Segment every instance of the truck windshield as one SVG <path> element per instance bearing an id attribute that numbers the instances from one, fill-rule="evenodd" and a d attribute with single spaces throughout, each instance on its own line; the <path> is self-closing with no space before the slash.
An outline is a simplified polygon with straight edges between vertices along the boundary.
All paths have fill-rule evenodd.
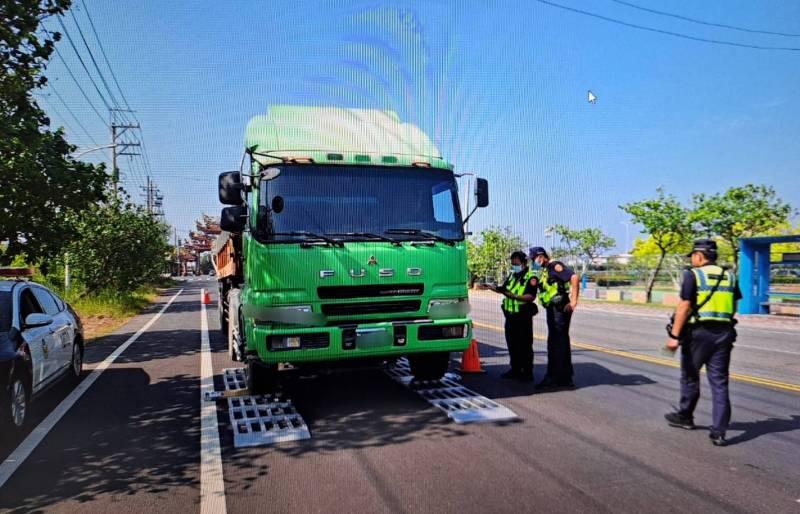
<path id="1" fill-rule="evenodd" d="M 261 184 L 257 233 L 258 239 L 276 241 L 293 241 L 299 239 L 298 232 L 334 237 L 338 240 L 396 240 L 445 239 L 450 241 L 464 239 L 456 185 L 452 171 L 433 168 L 413 168 L 370 166 L 340 166 L 292 165 L 282 167 L 281 175 L 272 180 Z M 305 240 L 315 239 L 309 235 Z"/>

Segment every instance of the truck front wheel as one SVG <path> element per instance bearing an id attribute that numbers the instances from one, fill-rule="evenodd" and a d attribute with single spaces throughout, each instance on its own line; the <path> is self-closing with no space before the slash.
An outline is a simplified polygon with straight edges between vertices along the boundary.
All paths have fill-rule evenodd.
<path id="1" fill-rule="evenodd" d="M 265 364 L 256 358 L 250 357 L 247 363 L 247 385 L 251 394 L 266 394 L 274 392 L 277 388 L 278 383 L 277 376 L 278 370 L 276 365 L 269 365 Z"/>
<path id="2" fill-rule="evenodd" d="M 227 291 L 220 281 L 218 292 L 218 312 L 220 327 L 223 333 L 228 332 L 228 328 L 227 311 L 225 297 L 227 295 Z"/>
<path id="3" fill-rule="evenodd" d="M 440 380 L 449 368 L 450 352 L 432 352 L 428 353 L 412 354 L 408 356 L 410 368 L 415 380 Z"/>

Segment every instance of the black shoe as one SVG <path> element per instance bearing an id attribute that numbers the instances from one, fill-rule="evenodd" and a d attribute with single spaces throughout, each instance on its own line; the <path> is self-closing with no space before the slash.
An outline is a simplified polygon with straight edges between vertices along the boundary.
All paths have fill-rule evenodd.
<path id="1" fill-rule="evenodd" d="M 684 416 L 677 412 L 672 412 L 664 415 L 664 417 L 667 421 L 670 426 L 689 430 L 693 430 L 695 426 L 691 417 Z"/>
<path id="2" fill-rule="evenodd" d="M 710 433 L 709 438 L 714 446 L 725 446 L 727 445 L 727 441 L 724 436 L 720 434 Z"/>
<path id="3" fill-rule="evenodd" d="M 519 377 L 519 373 L 515 370 L 511 369 L 500 375 L 501 378 L 506 379 L 515 379 Z"/>
<path id="4" fill-rule="evenodd" d="M 517 379 L 521 382 L 525 383 L 529 383 L 534 381 L 534 376 L 532 372 L 521 372 L 517 377 Z"/>
<path id="5" fill-rule="evenodd" d="M 576 386 L 572 380 L 555 384 L 555 388 L 556 387 L 560 389 L 575 389 Z"/>

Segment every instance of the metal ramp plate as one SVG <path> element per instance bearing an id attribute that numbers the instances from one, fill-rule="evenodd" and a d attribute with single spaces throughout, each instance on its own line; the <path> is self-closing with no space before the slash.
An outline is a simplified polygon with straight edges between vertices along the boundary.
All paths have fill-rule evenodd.
<path id="1" fill-rule="evenodd" d="M 396 365 L 387 370 L 387 374 L 393 379 L 415 392 L 428 402 L 441 410 L 457 424 L 509 421 L 519 419 L 517 415 L 506 407 L 461 385 L 457 381 L 461 378 L 458 374 L 448 373 L 441 379 L 428 381 L 414 381 L 406 357 L 397 361 Z"/>
<path id="2" fill-rule="evenodd" d="M 227 398 L 229 416 L 234 436 L 234 444 L 235 448 L 263 445 L 307 439 L 311 437 L 309 429 L 302 417 L 289 399 L 284 399 L 277 395 L 250 395 Z M 239 390 L 246 387 L 247 377 L 245 368 L 229 368 L 222 371 L 226 391 L 232 391 Z"/>

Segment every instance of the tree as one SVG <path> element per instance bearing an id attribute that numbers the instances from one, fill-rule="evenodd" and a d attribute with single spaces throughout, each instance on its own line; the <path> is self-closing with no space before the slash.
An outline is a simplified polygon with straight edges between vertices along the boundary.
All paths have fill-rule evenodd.
<path id="1" fill-rule="evenodd" d="M 63 130 L 50 131 L 50 121 L 31 95 L 47 83 L 43 72 L 56 42 L 61 38 L 58 33 L 41 38 L 40 21 L 46 17 L 63 14 L 70 5 L 70 0 L 20 0 L 0 3 L 0 60 L 3 70 L 0 74 L 0 226 L 0 241 L 7 241 L 7 247 L 0 257 L 0 264 L 9 262 L 23 251 L 31 262 L 58 254 L 72 233 L 66 219 L 68 212 L 81 210 L 103 198 L 106 177 L 102 168 L 72 160 L 69 155 L 74 149 L 64 138 Z"/>
<path id="2" fill-rule="evenodd" d="M 638 238 L 634 241 L 634 245 L 631 253 L 633 257 L 630 268 L 638 274 L 645 275 L 652 271 L 656 267 L 661 256 L 661 250 L 655 243 L 651 237 L 644 239 Z M 680 284 L 682 273 L 686 266 L 685 255 L 692 249 L 692 243 L 688 238 L 664 257 L 661 271 L 667 273 L 674 287 L 678 288 Z"/>
<path id="3" fill-rule="evenodd" d="M 651 301 L 652 293 L 656 278 L 661 269 L 667 255 L 675 252 L 693 239 L 692 227 L 689 217 L 689 211 L 672 195 L 666 195 L 663 188 L 657 188 L 657 198 L 621 205 L 620 208 L 631 216 L 634 222 L 643 226 L 642 234 L 649 234 L 651 240 L 658 250 L 658 255 L 655 268 L 648 280 L 646 288 L 647 302 Z"/>
<path id="4" fill-rule="evenodd" d="M 98 204 L 79 213 L 72 214 L 70 220 L 79 236 L 68 245 L 71 266 L 75 277 L 84 288 L 86 293 L 96 293 L 104 291 L 127 293 L 144 284 L 155 282 L 163 271 L 171 249 L 168 242 L 169 228 L 138 205 L 113 203 L 114 204 Z"/>
<path id="5" fill-rule="evenodd" d="M 709 237 L 718 236 L 734 249 L 733 256 L 734 266 L 738 268 L 738 244 L 741 237 L 763 235 L 788 223 L 790 217 L 794 212 L 791 206 L 778 198 L 772 186 L 748 184 L 741 187 L 733 187 L 721 194 L 710 195 L 698 194 L 693 196 L 694 210 L 690 219 L 702 233 L 706 233 Z"/>
<path id="6" fill-rule="evenodd" d="M 615 246 L 616 242 L 613 238 L 604 234 L 599 228 L 573 229 L 563 225 L 555 225 L 552 229 L 554 233 L 560 237 L 566 248 L 565 256 L 572 256 L 583 262 L 583 271 L 585 272 L 588 265 L 598 257 L 605 251 Z M 558 252 L 554 251 L 554 257 Z"/>
<path id="7" fill-rule="evenodd" d="M 489 227 L 481 232 L 476 242 L 469 241 L 467 246 L 468 256 L 468 264 L 471 285 L 476 280 L 492 277 L 498 279 L 508 274 L 510 270 L 509 255 L 516 250 L 521 250 L 527 246 L 523 239 L 512 232 L 510 227 Z"/>
<path id="8" fill-rule="evenodd" d="M 206 253 L 202 254 L 200 258 L 199 267 L 200 274 L 207 275 L 213 268 L 212 258 L 210 253 L 206 252 Z"/>

